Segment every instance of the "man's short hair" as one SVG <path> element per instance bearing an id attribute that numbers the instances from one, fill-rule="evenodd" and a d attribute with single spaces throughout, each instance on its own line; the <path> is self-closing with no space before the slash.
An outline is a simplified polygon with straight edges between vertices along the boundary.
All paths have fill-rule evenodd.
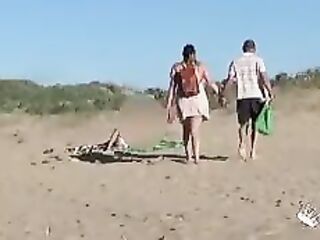
<path id="1" fill-rule="evenodd" d="M 250 39 L 246 40 L 243 44 L 243 48 L 242 46 L 243 52 L 248 52 L 254 50 L 256 50 L 256 45 L 254 41 Z"/>

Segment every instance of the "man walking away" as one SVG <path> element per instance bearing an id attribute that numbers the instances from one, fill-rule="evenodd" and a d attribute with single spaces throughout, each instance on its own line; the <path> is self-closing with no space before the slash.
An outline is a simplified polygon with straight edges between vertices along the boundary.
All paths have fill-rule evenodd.
<path id="1" fill-rule="evenodd" d="M 244 142 L 244 136 L 248 136 L 249 132 L 250 122 L 251 119 L 251 134 L 250 155 L 251 160 L 256 158 L 256 154 L 257 132 L 255 127 L 255 123 L 260 112 L 267 98 L 272 99 L 273 97 L 271 86 L 263 59 L 256 55 L 256 43 L 252 40 L 246 40 L 243 45 L 242 49 L 244 54 L 239 58 L 230 63 L 228 75 L 223 91 L 233 82 L 235 82 L 237 86 L 237 114 L 239 126 L 239 142 L 238 151 L 241 158 L 246 161 L 247 157 L 246 148 Z M 265 96 L 267 92 L 268 96 Z"/>

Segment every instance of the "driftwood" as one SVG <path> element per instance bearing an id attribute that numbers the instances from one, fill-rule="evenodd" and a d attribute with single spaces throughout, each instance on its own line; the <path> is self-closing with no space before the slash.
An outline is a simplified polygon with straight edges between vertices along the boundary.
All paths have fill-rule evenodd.
<path id="1" fill-rule="evenodd" d="M 152 163 L 164 160 L 165 159 L 169 159 L 176 162 L 182 162 L 186 158 L 184 154 L 167 153 L 159 152 L 139 152 L 129 151 L 128 146 L 122 138 L 118 129 L 114 129 L 112 133 L 107 141 L 103 143 L 92 145 L 83 145 L 76 147 L 66 148 L 66 152 L 68 152 L 71 159 L 77 159 L 81 161 L 89 162 L 93 163 L 96 162 L 104 163 L 125 162 L 145 162 Z M 229 158 L 225 156 L 213 156 L 201 155 L 199 160 L 220 161 L 225 161 Z"/>
<path id="2" fill-rule="evenodd" d="M 107 145 L 106 150 L 110 150 L 111 148 L 115 143 L 120 135 L 120 133 L 118 129 L 114 129 L 114 130 L 109 139 L 107 142 Z"/>

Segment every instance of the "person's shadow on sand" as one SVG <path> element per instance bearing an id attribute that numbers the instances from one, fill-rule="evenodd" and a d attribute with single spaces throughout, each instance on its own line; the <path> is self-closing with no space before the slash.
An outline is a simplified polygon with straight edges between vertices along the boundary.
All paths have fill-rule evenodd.
<path id="1" fill-rule="evenodd" d="M 178 154 L 163 154 L 165 153 L 160 154 L 156 153 L 152 154 L 139 154 L 141 153 L 133 154 L 124 153 L 112 155 L 106 155 L 99 153 L 92 153 L 84 155 L 76 156 L 70 156 L 71 158 L 76 159 L 83 162 L 96 163 L 106 164 L 117 163 L 123 163 L 138 162 L 145 163 L 145 162 L 150 164 L 158 162 L 167 159 L 176 163 L 185 164 L 185 156 Z M 199 160 L 203 161 L 224 162 L 230 158 L 227 156 L 211 156 L 201 155 Z"/>
<path id="2" fill-rule="evenodd" d="M 224 162 L 228 160 L 230 158 L 227 156 L 222 156 L 218 155 L 213 157 L 208 157 L 201 155 L 200 156 L 200 161 L 211 161 Z M 177 158 L 169 159 L 172 161 L 176 163 L 183 164 L 187 164 L 186 160 L 185 162 L 185 157 L 181 158 Z"/>

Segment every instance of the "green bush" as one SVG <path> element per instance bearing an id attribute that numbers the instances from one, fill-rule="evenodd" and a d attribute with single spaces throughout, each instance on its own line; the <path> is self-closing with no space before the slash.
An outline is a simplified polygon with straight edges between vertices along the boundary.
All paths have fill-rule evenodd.
<path id="1" fill-rule="evenodd" d="M 18 80 L 0 80 L 0 110 L 3 112 L 11 112 L 18 109 L 27 113 L 39 115 L 48 114 L 58 114 L 72 112 L 78 113 L 83 112 L 88 112 L 108 110 L 120 110 L 126 98 L 121 88 L 115 85 L 91 84 L 71 85 L 41 86 L 30 81 Z"/>
<path id="2" fill-rule="evenodd" d="M 319 67 L 317 68 L 309 69 L 303 72 L 298 73 L 294 75 L 289 76 L 287 73 L 280 73 L 276 75 L 274 81 L 273 79 L 273 84 L 278 87 L 282 90 L 286 91 L 292 89 L 292 88 L 311 89 L 320 89 L 320 69 Z"/>

